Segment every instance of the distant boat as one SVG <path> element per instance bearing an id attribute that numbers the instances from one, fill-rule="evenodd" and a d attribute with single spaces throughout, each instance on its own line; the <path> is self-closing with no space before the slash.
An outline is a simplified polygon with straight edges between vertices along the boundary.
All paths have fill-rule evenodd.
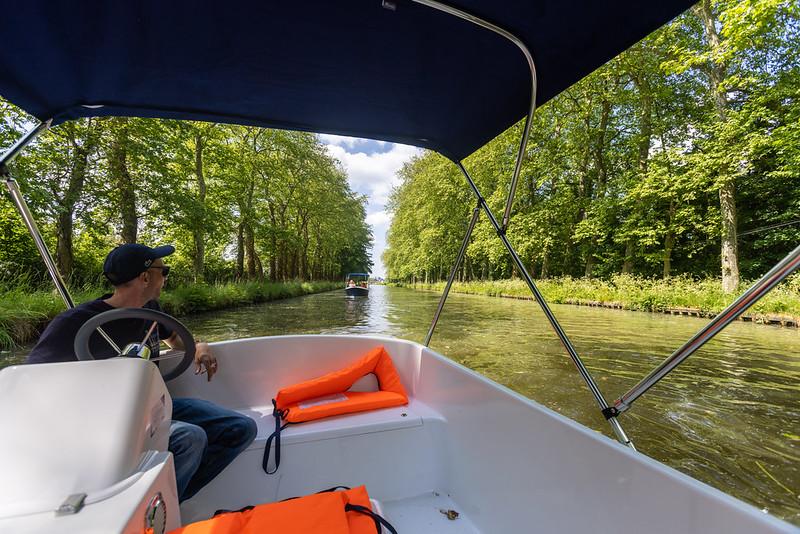
<path id="1" fill-rule="evenodd" d="M 346 282 L 345 291 L 347 296 L 368 296 L 369 291 L 368 284 L 369 274 L 365 273 L 348 273 L 346 277 Z"/>

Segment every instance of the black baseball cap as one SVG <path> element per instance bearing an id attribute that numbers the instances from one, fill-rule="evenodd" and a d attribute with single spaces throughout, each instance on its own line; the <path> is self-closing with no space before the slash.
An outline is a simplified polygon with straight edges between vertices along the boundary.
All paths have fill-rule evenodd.
<path id="1" fill-rule="evenodd" d="M 132 280 L 150 267 L 154 260 L 168 256 L 175 252 L 175 246 L 167 245 L 151 248 L 144 245 L 134 243 L 121 245 L 112 250 L 105 259 L 103 273 L 112 284 L 119 285 Z"/>

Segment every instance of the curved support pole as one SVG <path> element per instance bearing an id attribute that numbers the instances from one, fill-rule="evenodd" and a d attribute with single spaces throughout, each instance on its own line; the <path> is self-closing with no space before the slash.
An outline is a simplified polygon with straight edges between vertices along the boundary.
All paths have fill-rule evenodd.
<path id="1" fill-rule="evenodd" d="M 536 105 L 537 87 L 537 74 L 534 60 L 528 48 L 519 38 L 507 31 L 489 22 L 468 13 L 434 0 L 412 0 L 415 2 L 443 12 L 462 19 L 491 31 L 514 43 L 522 52 L 528 64 L 531 75 L 531 98 L 528 113 L 526 117 L 523 133 L 519 148 L 502 222 L 502 230 L 505 231 L 508 225 L 521 167 L 523 157 L 526 149 L 533 117 Z"/>
<path id="2" fill-rule="evenodd" d="M 17 183 L 12 176 L 6 176 L 6 186 L 18 211 L 19 211 L 25 225 L 33 239 L 36 246 L 55 285 L 58 292 L 66 304 L 67 308 L 74 308 L 75 304 L 60 274 L 57 269 L 55 262 L 47 247 L 35 221 L 22 196 Z"/>
<path id="3" fill-rule="evenodd" d="M 474 182 L 461 162 L 455 162 L 464 175 L 483 209 L 512 258 L 513 261 L 560 340 L 605 415 L 610 407 L 564 331 L 531 278 L 524 264 L 507 238 L 502 228 L 495 218 Z M 635 450 L 635 448 L 616 418 L 607 418 L 618 440 L 622 443 Z"/>
<path id="4" fill-rule="evenodd" d="M 638 398 L 692 354 L 701 347 L 756 302 L 776 285 L 800 267 L 800 245 L 781 261 L 737 299 L 722 311 L 703 328 L 628 392 L 614 402 L 613 415 L 617 415 L 629 409 L 634 401 Z"/>
<path id="5" fill-rule="evenodd" d="M 473 231 L 478 219 L 480 212 L 480 204 L 473 209 L 472 217 L 456 260 L 449 277 L 445 288 L 440 300 L 431 325 L 425 340 L 424 345 L 428 347 L 448 295 L 455 277 L 462 262 Z"/>
<path id="6" fill-rule="evenodd" d="M 17 155 L 41 133 L 50 127 L 52 119 L 39 123 L 27 132 L 0 156 L 0 176 L 8 176 L 7 164 L 11 162 Z"/>

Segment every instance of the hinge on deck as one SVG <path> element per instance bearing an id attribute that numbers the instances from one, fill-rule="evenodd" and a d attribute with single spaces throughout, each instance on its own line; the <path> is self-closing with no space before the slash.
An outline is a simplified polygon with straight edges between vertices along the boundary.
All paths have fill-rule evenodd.
<path id="1" fill-rule="evenodd" d="M 609 420 L 620 415 L 621 411 L 617 408 L 613 406 L 610 406 L 610 407 L 603 409 L 602 412 L 606 420 Z"/>
<path id="2" fill-rule="evenodd" d="M 77 493 L 69 496 L 66 499 L 55 511 L 56 515 L 70 515 L 78 513 L 83 508 L 85 499 L 86 499 L 87 495 L 86 493 Z"/>

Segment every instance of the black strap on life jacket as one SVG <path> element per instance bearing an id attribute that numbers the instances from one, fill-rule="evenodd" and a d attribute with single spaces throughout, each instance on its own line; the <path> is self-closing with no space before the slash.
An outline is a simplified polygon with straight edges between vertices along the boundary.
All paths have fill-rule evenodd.
<path id="1" fill-rule="evenodd" d="M 334 487 L 318 491 L 316 494 L 329 493 L 341 490 L 350 490 L 351 488 L 347 486 L 334 486 Z M 284 499 L 278 502 L 284 502 L 301 498 L 300 496 L 294 496 L 296 497 L 291 497 Z"/>
<path id="2" fill-rule="evenodd" d="M 280 432 L 291 423 L 287 422 L 281 426 L 281 420 L 288 415 L 288 410 L 278 410 L 275 399 L 273 399 L 273 416 L 275 419 L 275 430 L 269 437 L 265 445 L 265 449 L 262 463 L 262 467 L 265 473 L 270 475 L 276 473 L 280 464 Z M 269 460 L 273 439 L 275 442 L 275 468 L 270 471 L 268 467 Z"/>
<path id="3" fill-rule="evenodd" d="M 216 517 L 220 515 L 234 513 L 242 513 L 253 509 L 256 507 L 253 505 L 248 505 L 237 510 L 233 510 L 221 509 L 214 512 L 213 517 Z"/>
<path id="4" fill-rule="evenodd" d="M 360 505 L 350 504 L 349 503 L 345 505 L 345 512 L 351 511 L 364 514 L 372 518 L 376 526 L 376 532 L 379 534 L 383 534 L 382 526 L 386 528 L 391 534 L 398 534 L 395 528 L 385 519 L 368 508 Z"/>
<path id="5" fill-rule="evenodd" d="M 377 534 L 383 534 L 382 527 L 385 527 L 392 534 L 398 534 L 395 528 L 384 518 L 366 507 L 349 503 L 345 505 L 345 512 L 351 511 L 367 515 L 372 518 L 375 523 Z M 240 513 L 251 510 L 255 507 L 251 505 L 235 510 L 218 510 L 214 513 L 214 517 L 224 514 L 233 513 Z M 318 494 L 352 489 L 347 486 L 337 486 L 319 491 L 317 493 Z M 279 502 L 283 502 L 300 498 L 301 497 L 290 497 Z"/>

